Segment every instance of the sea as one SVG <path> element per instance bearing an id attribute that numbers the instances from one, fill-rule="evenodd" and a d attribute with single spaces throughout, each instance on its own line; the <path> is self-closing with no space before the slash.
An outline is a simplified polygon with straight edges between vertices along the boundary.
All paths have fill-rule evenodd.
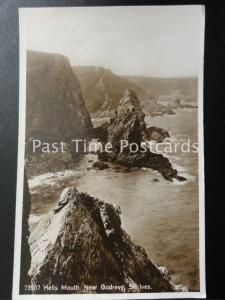
<path id="1" fill-rule="evenodd" d="M 121 216 L 122 226 L 131 237 L 134 242 L 144 247 L 151 260 L 158 265 L 166 267 L 174 283 L 187 286 L 190 291 L 199 291 L 199 218 L 198 173 L 198 153 L 191 151 L 182 152 L 179 147 L 176 152 L 164 154 L 170 159 L 173 166 L 177 169 L 179 174 L 188 179 L 183 182 L 165 180 L 158 172 L 147 168 L 139 169 L 135 168 L 131 169 L 114 164 L 110 164 L 110 168 L 101 171 L 91 169 L 93 162 L 97 160 L 96 154 L 86 154 L 75 169 L 65 170 L 59 172 L 42 174 L 29 179 L 29 186 L 32 196 L 32 202 L 30 220 L 30 229 L 32 230 L 39 220 L 55 206 L 63 187 L 74 185 L 79 191 L 88 193 L 93 196 L 110 203 L 120 205 L 122 212 Z M 177 109 L 176 114 L 155 117 L 145 116 L 146 123 L 150 126 L 165 128 L 170 132 L 170 138 L 166 141 L 170 143 L 182 143 L 188 140 L 192 143 L 198 143 L 198 124 L 197 109 Z M 95 118 L 94 124 L 101 124 L 104 120 Z"/>

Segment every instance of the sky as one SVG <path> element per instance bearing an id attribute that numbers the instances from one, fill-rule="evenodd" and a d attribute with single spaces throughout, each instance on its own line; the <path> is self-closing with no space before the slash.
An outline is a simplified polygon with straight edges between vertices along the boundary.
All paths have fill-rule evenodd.
<path id="1" fill-rule="evenodd" d="M 202 31 L 204 19 L 204 11 L 202 6 L 187 5 L 189 6 L 147 6 L 113 7 L 37 8 L 26 8 L 20 10 L 20 19 L 21 27 L 24 33 L 20 38 L 26 44 L 26 49 L 63 54 L 69 58 L 72 65 L 87 66 L 101 66 L 111 70 L 118 75 L 137 75 L 161 77 L 176 77 L 197 76 L 201 67 L 203 35 Z"/>

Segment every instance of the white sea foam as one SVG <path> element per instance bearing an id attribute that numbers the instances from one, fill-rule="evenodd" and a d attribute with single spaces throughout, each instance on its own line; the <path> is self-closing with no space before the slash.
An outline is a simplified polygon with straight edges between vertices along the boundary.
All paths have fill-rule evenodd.
<path id="1" fill-rule="evenodd" d="M 183 166 L 181 166 L 175 163 L 172 163 L 173 167 L 179 172 L 182 173 L 187 172 L 187 169 Z"/>
<path id="2" fill-rule="evenodd" d="M 28 180 L 28 182 L 30 189 L 32 189 L 34 188 L 45 184 L 46 185 L 54 186 L 56 183 L 54 181 L 55 174 L 50 172 L 33 177 L 33 178 Z"/>
<path id="3" fill-rule="evenodd" d="M 30 224 L 34 223 L 38 223 L 43 217 L 43 215 L 40 215 L 30 214 L 29 218 L 29 222 Z"/>
<path id="4" fill-rule="evenodd" d="M 50 186 L 55 186 L 57 185 L 59 180 L 76 175 L 79 175 L 81 172 L 77 170 L 64 170 L 66 171 L 61 171 L 53 173 L 51 172 L 45 173 L 34 177 L 28 180 L 28 183 L 31 190 L 39 186 L 47 185 Z M 35 193 L 35 191 L 31 191 L 31 193 Z"/>
<path id="5" fill-rule="evenodd" d="M 196 178 L 196 177 L 187 173 L 180 173 L 178 174 L 186 178 L 188 180 L 182 181 L 180 181 L 176 179 L 173 180 L 173 184 L 178 185 L 184 185 L 188 183 L 189 182 L 194 182 Z"/>

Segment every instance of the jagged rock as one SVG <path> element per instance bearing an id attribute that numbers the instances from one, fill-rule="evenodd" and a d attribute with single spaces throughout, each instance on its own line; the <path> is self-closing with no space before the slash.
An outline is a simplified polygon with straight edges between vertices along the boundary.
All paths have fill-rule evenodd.
<path id="1" fill-rule="evenodd" d="M 124 96 L 121 100 L 117 110 L 112 117 L 108 130 L 108 141 L 112 146 L 113 148 L 111 152 L 104 152 L 98 153 L 99 159 L 103 161 L 110 161 L 129 167 L 144 167 L 151 168 L 160 172 L 166 179 L 172 181 L 174 177 L 179 180 L 185 180 L 185 177 L 178 176 L 177 171 L 173 168 L 168 159 L 161 154 L 152 153 L 148 148 L 145 153 L 141 153 L 141 143 L 146 140 L 148 140 L 148 135 L 149 133 L 146 129 L 145 116 L 142 111 L 137 97 L 135 93 L 127 89 L 124 94 Z M 129 147 L 125 148 L 121 151 L 121 140 L 126 140 L 130 144 L 135 143 L 134 147 L 138 149 L 137 151 L 131 151 Z M 161 134 L 167 135 L 161 128 Z"/>
<path id="2" fill-rule="evenodd" d="M 144 120 L 145 116 L 141 109 L 139 101 L 136 95 L 132 90 L 126 89 L 124 95 L 121 99 L 117 110 L 110 120 L 110 124 L 108 128 L 108 143 L 109 141 L 117 152 L 120 148 L 120 140 L 126 140 L 130 143 L 134 142 L 140 145 L 141 141 L 146 138 L 146 124 Z"/>
<path id="3" fill-rule="evenodd" d="M 104 163 L 101 161 L 97 161 L 93 163 L 92 168 L 95 169 L 101 170 L 108 169 L 109 168 L 108 164 Z"/>
<path id="4" fill-rule="evenodd" d="M 153 140 L 157 142 L 158 143 L 162 143 L 165 139 L 170 137 L 169 132 L 165 129 L 156 127 L 152 126 L 154 127 L 148 127 L 146 131 L 147 131 L 147 137 L 149 140 Z"/>
<path id="5" fill-rule="evenodd" d="M 121 227 L 120 208 L 104 202 L 92 197 L 85 193 L 80 193 L 74 188 L 74 195 L 60 211 L 54 214 L 50 213 L 39 223 L 33 231 L 30 237 L 30 241 L 32 257 L 31 267 L 29 272 L 32 284 L 40 284 L 42 288 L 34 293 L 43 293 L 42 284 L 57 285 L 60 290 L 54 291 L 49 291 L 49 293 L 70 293 L 71 291 L 61 290 L 59 286 L 64 285 L 71 286 L 78 285 L 80 290 L 75 290 L 71 293 L 85 293 L 96 292 L 100 293 L 111 292 L 118 292 L 114 290 L 106 291 L 101 289 L 101 284 L 124 286 L 119 292 L 169 292 L 175 291 L 175 288 L 166 272 L 156 266 L 148 257 L 144 249 L 139 246 L 134 244 L 129 236 Z M 83 289 L 86 284 L 96 285 L 95 291 L 90 291 Z M 145 290 L 141 289 L 141 286 L 147 286 Z"/>

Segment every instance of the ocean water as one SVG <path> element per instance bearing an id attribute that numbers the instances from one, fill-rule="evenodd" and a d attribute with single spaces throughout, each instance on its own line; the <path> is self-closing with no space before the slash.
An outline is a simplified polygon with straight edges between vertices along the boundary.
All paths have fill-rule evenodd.
<path id="1" fill-rule="evenodd" d="M 73 185 L 80 191 L 86 192 L 107 202 L 120 205 L 122 212 L 121 218 L 123 227 L 131 237 L 134 242 L 143 246 L 152 260 L 157 264 L 166 267 L 175 283 L 186 285 L 190 290 L 195 291 L 199 290 L 199 255 L 198 180 L 198 157 L 196 153 L 183 153 L 178 149 L 177 153 L 168 154 L 170 161 L 179 170 L 179 174 L 185 176 L 188 180 L 184 182 L 170 182 L 166 180 L 156 171 L 149 169 L 129 169 L 116 165 L 110 164 L 110 168 L 102 171 L 94 170 L 87 170 L 97 159 L 96 155 L 86 155 L 76 169 L 53 173 L 43 174 L 29 180 L 29 184 L 32 194 L 32 205 L 31 224 L 37 222 L 41 216 L 49 211 L 56 203 L 61 191 L 64 186 Z M 189 139 L 191 143 L 197 142 L 197 110 L 191 109 L 177 110 L 177 115 L 150 118 L 146 116 L 146 121 L 149 126 L 155 126 L 168 129 L 171 135 L 170 143 L 183 142 Z"/>

